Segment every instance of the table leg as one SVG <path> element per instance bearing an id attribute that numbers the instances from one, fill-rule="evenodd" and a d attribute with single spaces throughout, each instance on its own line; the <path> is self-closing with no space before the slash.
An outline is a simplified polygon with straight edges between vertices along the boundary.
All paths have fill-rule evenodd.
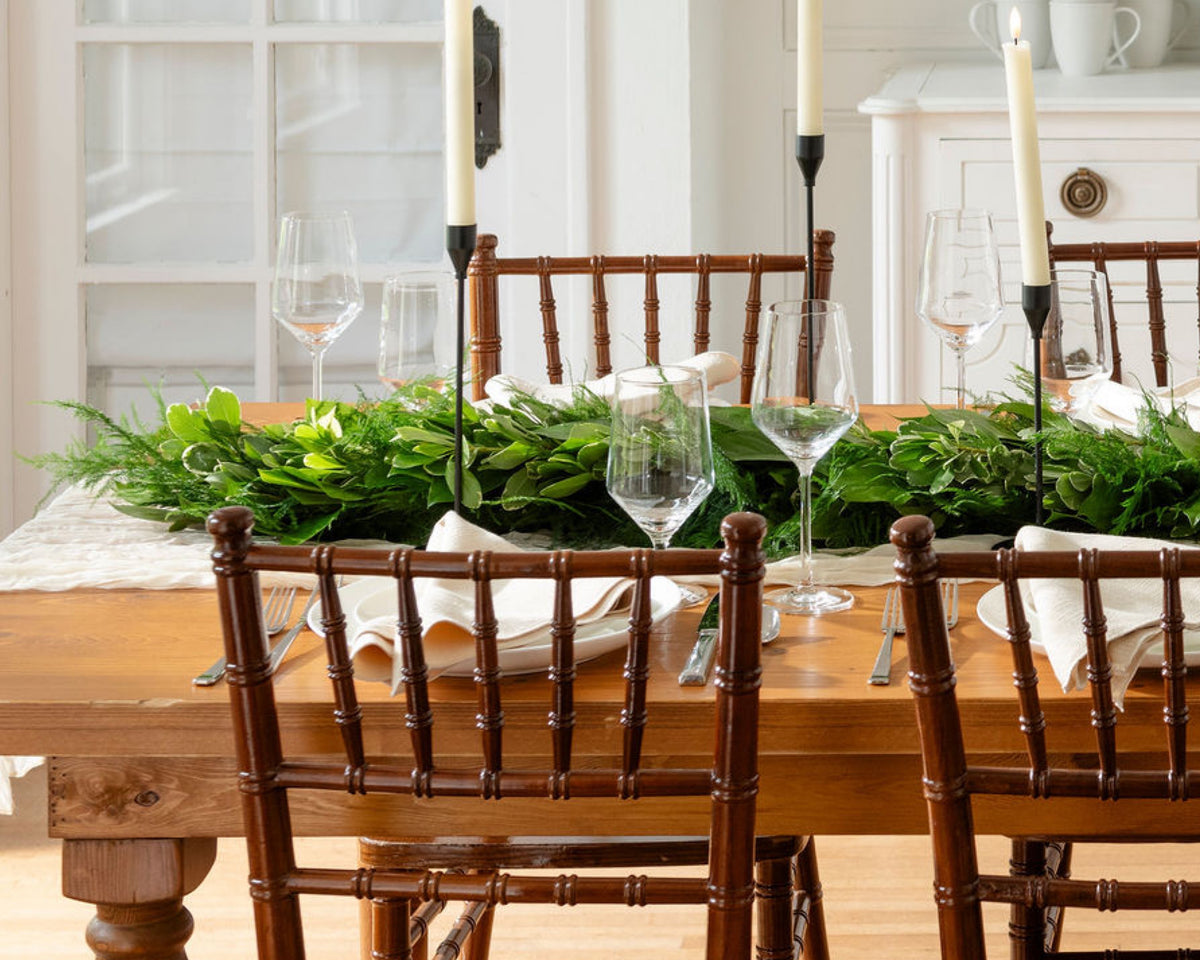
<path id="1" fill-rule="evenodd" d="M 193 930 L 192 916 L 183 905 L 183 897 L 194 890 L 209 872 L 216 855 L 216 838 L 191 838 L 185 839 L 65 840 L 63 847 L 63 894 L 69 898 L 95 904 L 98 912 L 87 927 L 86 940 L 99 960 L 186 960 L 185 945 Z"/>

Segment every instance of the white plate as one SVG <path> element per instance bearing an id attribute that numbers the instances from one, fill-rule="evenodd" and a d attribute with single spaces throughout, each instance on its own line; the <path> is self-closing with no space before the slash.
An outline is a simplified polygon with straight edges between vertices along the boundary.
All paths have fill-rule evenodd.
<path id="1" fill-rule="evenodd" d="M 977 604 L 977 615 L 981 623 L 1000 636 L 1007 638 L 1008 625 L 1003 585 L 998 585 L 982 595 Z M 1185 632 L 1185 663 L 1189 666 L 1200 666 L 1200 637 L 1193 633 Z M 1156 643 L 1144 655 L 1138 669 L 1160 667 L 1163 659 L 1161 643 Z M 1030 640 L 1031 650 L 1045 654 L 1045 648 L 1040 637 L 1039 626 L 1035 618 L 1029 618 Z"/>
<path id="2" fill-rule="evenodd" d="M 574 648 L 576 663 L 592 659 L 626 646 L 628 634 L 628 613 L 577 626 Z M 365 578 L 345 586 L 339 593 L 347 621 L 346 634 L 351 641 L 358 634 L 362 621 L 358 613 L 365 607 L 376 610 L 382 594 L 388 596 L 392 604 L 396 603 L 395 581 Z M 507 676 L 544 671 L 550 664 L 552 648 L 549 627 L 545 631 L 532 637 L 520 647 L 501 649 L 497 655 L 500 668 Z M 653 577 L 651 581 L 651 622 L 657 623 L 677 609 L 681 603 L 681 592 L 672 580 L 664 577 Z M 319 600 L 309 610 L 308 624 L 314 633 L 324 636 L 321 624 L 321 604 Z M 475 665 L 472 660 L 452 666 L 443 672 L 446 676 L 471 676 Z"/>

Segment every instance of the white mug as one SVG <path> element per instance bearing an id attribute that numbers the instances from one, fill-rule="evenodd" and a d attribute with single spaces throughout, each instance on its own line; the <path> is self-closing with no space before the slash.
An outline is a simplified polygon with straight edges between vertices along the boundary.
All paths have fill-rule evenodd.
<path id="1" fill-rule="evenodd" d="M 1065 76 L 1088 76 L 1096 74 L 1116 62 L 1136 39 L 1141 31 L 1141 18 L 1135 10 L 1125 6 L 1117 7 L 1116 0 L 1050 0 L 1050 18 L 1053 47 L 1060 70 Z M 1118 14 L 1123 14 L 1133 19 L 1134 28 L 1129 37 L 1113 49 L 1117 36 L 1116 19 Z"/>
<path id="2" fill-rule="evenodd" d="M 1003 61 L 1001 46 L 1006 42 L 1011 42 L 1010 25 L 1011 10 L 1017 7 L 1022 21 L 1021 38 L 1030 42 L 1033 69 L 1043 68 L 1049 59 L 1051 43 L 1048 0 L 980 0 L 972 8 L 969 15 L 969 26 L 983 44 Z"/>
<path id="3" fill-rule="evenodd" d="M 1124 4 L 1137 12 L 1141 19 L 1141 29 L 1134 41 L 1129 46 L 1123 57 L 1125 64 L 1133 68 L 1147 68 L 1159 66 L 1163 61 L 1168 50 L 1180 40 L 1188 27 L 1192 9 L 1186 0 L 1123 0 Z"/>

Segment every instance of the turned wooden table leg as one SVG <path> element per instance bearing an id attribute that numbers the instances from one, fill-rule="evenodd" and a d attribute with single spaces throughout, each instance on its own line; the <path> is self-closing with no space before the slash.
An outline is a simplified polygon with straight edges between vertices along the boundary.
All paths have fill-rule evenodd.
<path id="1" fill-rule="evenodd" d="M 216 838 L 190 838 L 184 839 L 90 840 L 65 840 L 63 847 L 63 894 L 69 898 L 95 904 L 98 912 L 87 927 L 86 940 L 98 960 L 186 960 L 185 946 L 193 931 L 192 917 L 183 905 L 183 897 L 194 890 L 209 872 L 216 855 Z"/>

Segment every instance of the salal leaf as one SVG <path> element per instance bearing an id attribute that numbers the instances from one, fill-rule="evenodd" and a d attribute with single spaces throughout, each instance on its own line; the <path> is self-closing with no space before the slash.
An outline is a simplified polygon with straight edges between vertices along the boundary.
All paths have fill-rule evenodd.
<path id="1" fill-rule="evenodd" d="M 501 500 L 503 508 L 510 511 L 520 509 L 521 504 L 510 502 L 519 498 L 532 498 L 537 496 L 538 486 L 532 477 L 523 469 L 512 474 L 508 479 L 501 494 Z"/>
<path id="2" fill-rule="evenodd" d="M 167 424 L 173 434 L 180 440 L 190 443 L 205 441 L 212 439 L 203 415 L 190 409 L 186 404 L 177 403 L 171 405 L 167 408 L 166 415 Z"/>
<path id="3" fill-rule="evenodd" d="M 205 410 L 210 420 L 225 425 L 234 433 L 239 432 L 241 427 L 241 417 L 240 404 L 236 395 L 230 391 L 218 386 L 212 386 L 205 401 Z"/>
<path id="4" fill-rule="evenodd" d="M 478 480 L 472 472 L 464 467 L 462 471 L 462 505 L 470 509 L 477 509 L 482 502 L 482 489 Z M 455 464 L 452 460 L 447 462 L 445 470 L 444 481 L 448 488 L 452 491 L 455 480 Z"/>
<path id="5" fill-rule="evenodd" d="M 344 464 L 319 452 L 311 452 L 304 455 L 303 462 L 306 467 L 316 470 L 325 471 L 344 471 L 346 468 Z"/>
<path id="6" fill-rule="evenodd" d="M 561 499 L 571 496 L 584 488 L 592 479 L 590 474 L 579 474 L 549 484 L 540 488 L 537 494 L 550 499 Z"/>
<path id="7" fill-rule="evenodd" d="M 530 445 L 522 442 L 512 442 L 507 446 L 489 456 L 482 462 L 482 466 L 492 469 L 501 470 L 512 470 L 529 460 L 536 453 L 536 449 Z"/>
<path id="8" fill-rule="evenodd" d="M 340 514 L 339 510 L 296 523 L 288 532 L 280 537 L 280 542 L 284 544 L 300 544 L 312 539 L 325 530 L 335 521 Z"/>

